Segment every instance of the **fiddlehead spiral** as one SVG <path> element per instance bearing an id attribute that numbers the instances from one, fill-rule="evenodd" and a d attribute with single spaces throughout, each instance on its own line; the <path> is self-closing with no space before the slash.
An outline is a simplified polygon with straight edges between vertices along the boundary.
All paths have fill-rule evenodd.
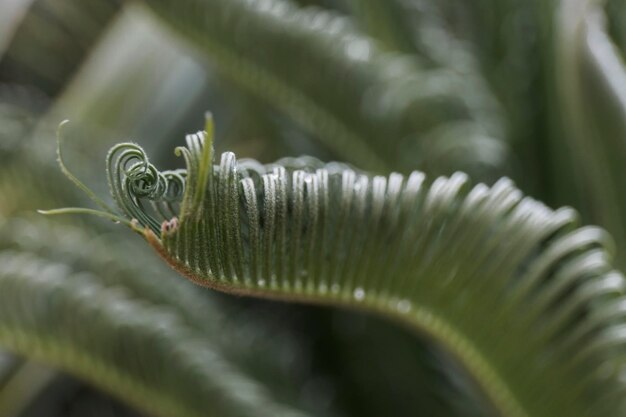
<path id="1" fill-rule="evenodd" d="M 132 219 L 137 219 L 139 223 L 152 229 L 155 233 L 159 233 L 162 221 L 174 217 L 179 205 L 185 185 L 186 171 L 180 170 L 159 172 L 154 165 L 150 163 L 146 154 L 140 146 L 132 143 L 122 143 L 111 148 L 106 159 L 109 186 L 113 197 L 120 209 Z M 145 204 L 147 200 L 150 204 L 150 210 Z"/>
<path id="2" fill-rule="evenodd" d="M 188 147 L 177 151 L 185 157 L 187 165 L 183 196 L 176 217 L 158 224 L 139 202 L 152 196 L 159 205 L 166 186 L 138 186 L 140 196 L 132 186 L 112 186 L 112 192 L 125 191 L 137 204 L 121 207 L 127 217 L 136 220 L 135 227 L 170 265 L 196 283 L 234 293 L 348 306 L 396 317 L 436 339 L 465 365 L 501 415 L 514 417 L 591 416 L 619 416 L 624 410 L 624 363 L 620 360 L 624 347 L 624 277 L 611 266 L 612 241 L 603 230 L 592 227 L 578 228 L 577 214 L 567 207 L 555 211 L 524 195 L 506 178 L 489 187 L 480 183 L 472 188 L 465 173 L 428 181 L 421 172 L 372 176 L 343 165 L 298 158 L 267 165 L 247 161 L 238 163 L 234 154 L 226 151 L 214 165 L 211 134 L 203 132 L 187 137 Z M 142 160 L 117 164 L 120 185 L 138 180 L 136 172 L 156 180 L 162 177 Z M 159 189 L 153 194 L 143 189 Z"/>

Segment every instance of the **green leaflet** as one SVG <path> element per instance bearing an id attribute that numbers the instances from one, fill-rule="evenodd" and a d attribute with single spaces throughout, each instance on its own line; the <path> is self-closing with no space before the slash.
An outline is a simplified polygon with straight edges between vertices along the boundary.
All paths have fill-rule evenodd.
<path id="1" fill-rule="evenodd" d="M 606 0 L 606 16 L 608 20 L 608 32 L 613 39 L 617 47 L 621 49 L 622 56 L 626 59 L 626 2 L 623 0 Z"/>
<path id="2" fill-rule="evenodd" d="M 349 19 L 315 8 L 299 8 L 290 2 L 281 0 L 262 1 L 226 0 L 169 2 L 160 0 L 146 0 L 145 4 L 214 63 L 224 76 L 229 77 L 248 91 L 266 100 L 309 131 L 344 160 L 378 172 L 386 172 L 391 166 L 406 173 L 418 166 L 433 172 L 449 172 L 461 162 L 472 175 L 492 179 L 501 175 L 508 148 L 501 140 L 504 135 L 496 104 L 488 94 L 477 93 L 475 84 L 468 85 L 465 74 L 460 74 L 449 68 L 427 68 L 412 56 L 383 51 L 373 40 L 354 29 Z M 489 147 L 489 152 L 475 152 L 480 146 Z"/>
<path id="3" fill-rule="evenodd" d="M 9 354 L 3 351 L 0 355 L 0 415 L 8 417 L 27 417 L 29 405 L 36 398 L 40 396 L 60 379 L 59 373 L 52 369 L 35 361 L 28 361 Z M 3 363 L 3 359 L 9 359 L 9 363 Z M 1 376 L 6 378 L 3 382 Z"/>
<path id="4" fill-rule="evenodd" d="M 626 177 L 624 170 L 626 160 L 626 66 L 617 47 L 609 36 L 605 21 L 607 17 L 600 1 L 577 0 L 557 8 L 554 13 L 559 23 L 555 38 L 554 78 L 556 86 L 556 99 L 562 109 L 564 134 L 561 145 L 567 149 L 564 160 L 568 171 L 575 173 L 575 181 L 571 181 L 575 192 L 573 198 L 585 216 L 609 230 L 615 238 L 619 249 L 619 266 L 623 268 L 626 264 Z M 614 15 L 626 15 L 626 11 L 622 9 Z"/>
<path id="5" fill-rule="evenodd" d="M 311 158 L 286 159 L 270 165 L 238 160 L 227 151 L 214 166 L 211 137 L 201 132 L 187 137 L 187 147 L 176 150 L 186 158 L 187 170 L 160 174 L 136 144 L 119 144 L 109 153 L 108 162 L 112 195 L 131 223 L 169 264 L 195 283 L 233 293 L 308 302 L 347 306 L 396 318 L 431 336 L 460 360 L 501 415 L 517 417 L 588 416 L 620 416 L 625 410 L 622 353 L 624 345 L 624 277 L 611 266 L 612 242 L 605 232 L 593 227 L 577 228 L 577 213 L 567 208 L 554 211 L 522 194 L 505 178 L 490 187 L 480 184 L 470 188 L 466 175 L 459 173 L 427 182 L 423 174 L 372 176 L 336 163 L 324 164 Z"/>

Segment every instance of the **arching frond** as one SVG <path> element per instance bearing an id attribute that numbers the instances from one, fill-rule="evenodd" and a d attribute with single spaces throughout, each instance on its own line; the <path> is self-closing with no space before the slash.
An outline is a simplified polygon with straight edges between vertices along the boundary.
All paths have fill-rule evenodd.
<path id="1" fill-rule="evenodd" d="M 144 152 L 136 144 L 118 144 L 109 155 L 112 194 L 120 208 L 151 245 L 176 270 L 197 284 L 238 294 L 344 306 L 376 312 L 396 318 L 431 336 L 461 361 L 501 415 L 517 417 L 582 416 L 618 416 L 624 411 L 622 374 L 624 277 L 611 266 L 612 242 L 603 230 L 591 227 L 578 228 L 576 212 L 567 208 L 554 211 L 519 192 L 507 178 L 490 187 L 481 184 L 471 187 L 465 174 L 459 173 L 430 181 L 422 174 L 373 176 L 336 163 L 325 164 L 310 158 L 286 159 L 266 166 L 253 161 L 237 161 L 233 153 L 222 153 L 218 164 L 213 165 L 212 137 L 201 131 L 187 137 L 187 147 L 176 149 L 186 160 L 187 169 L 178 173 L 184 181 L 173 180 L 150 164 Z"/>

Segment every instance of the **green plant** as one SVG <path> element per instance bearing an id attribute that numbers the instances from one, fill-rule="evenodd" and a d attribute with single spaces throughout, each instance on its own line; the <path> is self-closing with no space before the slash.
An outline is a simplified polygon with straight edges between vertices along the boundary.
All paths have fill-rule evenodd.
<path id="1" fill-rule="evenodd" d="M 123 400 L 138 412 L 156 416 L 351 415 L 506 416 L 623 416 L 624 278 L 616 268 L 624 268 L 624 133 L 626 80 L 623 1 L 593 2 L 410 0 L 300 1 L 313 7 L 280 0 L 147 0 L 130 3 L 69 2 L 63 7 L 41 0 L 27 14 L 4 53 L 0 41 L 0 77 L 25 69 L 8 80 L 27 87 L 0 87 L 0 193 L 8 198 L 0 200 L 0 346 L 23 357 L 0 363 L 0 414 L 15 417 L 40 417 L 29 406 L 55 383 L 56 370 L 41 369 L 31 358 L 64 370 Z M 175 150 L 186 168 L 159 172 L 146 151 L 160 164 L 172 164 L 169 147 L 206 107 L 215 111 L 217 143 L 212 121 Z M 151 138 L 150 142 L 116 144 L 108 152 L 106 167 L 112 203 L 105 198 L 98 171 L 86 165 L 119 135 Z M 53 165 L 52 128 L 62 116 L 76 121 L 62 129 L 67 145 L 56 147 L 61 169 L 99 208 L 92 210 Z M 52 213 L 89 213 L 127 225 L 148 243 L 154 252 L 106 222 L 79 216 L 44 219 L 27 214 L 37 207 Z M 58 53 L 76 40 L 59 34 L 54 48 L 30 46 L 45 34 L 66 33 L 85 33 L 86 45 L 65 57 Z M 327 306 L 313 310 L 291 304 L 257 304 L 247 298 L 220 297 L 179 278 L 180 274 L 197 284 L 233 294 Z M 295 152 L 315 155 L 267 162 Z M 50 97 L 40 101 L 30 88 L 42 90 Z M 374 314 L 351 315 L 328 306 Z M 179 273 L 169 272 L 152 251 Z M 77 177 L 67 169 L 65 160 L 79 171 Z"/>

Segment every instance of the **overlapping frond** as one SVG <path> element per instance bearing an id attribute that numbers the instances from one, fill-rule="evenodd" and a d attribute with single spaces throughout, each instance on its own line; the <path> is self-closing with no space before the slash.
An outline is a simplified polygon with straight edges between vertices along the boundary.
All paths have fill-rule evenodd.
<path id="1" fill-rule="evenodd" d="M 375 41 L 354 29 L 350 20 L 327 11 L 314 8 L 299 8 L 288 1 L 187 1 L 174 3 L 166 1 L 149 0 L 145 3 L 214 63 L 223 74 L 272 104 L 311 132 L 342 159 L 371 170 L 388 171 L 391 167 L 406 172 L 420 165 L 434 172 L 447 172 L 462 162 L 473 175 L 492 179 L 495 173 L 502 173 L 508 148 L 500 140 L 504 134 L 497 112 L 497 105 L 483 96 L 465 81 L 463 76 L 449 68 L 424 66 L 416 57 L 383 51 Z M 491 148 L 489 153 L 474 152 L 483 145 Z"/>
<path id="2" fill-rule="evenodd" d="M 53 227 L 44 223 L 15 219 L 6 221 L 0 229 L 0 345 L 28 358 L 37 359 L 72 373 L 156 416 L 214 416 L 304 415 L 276 402 L 248 369 L 249 355 L 263 355 L 270 365 L 274 359 L 269 351 L 241 344 L 237 332 L 254 330 L 246 323 L 236 323 L 215 308 L 205 296 L 182 282 L 170 279 L 154 264 L 134 265 L 118 253 L 127 249 L 135 254 L 134 259 L 150 259 L 135 245 L 111 245 L 110 238 L 91 238 L 84 232 L 66 225 Z M 277 392 L 281 392 L 280 381 L 263 381 Z"/>

